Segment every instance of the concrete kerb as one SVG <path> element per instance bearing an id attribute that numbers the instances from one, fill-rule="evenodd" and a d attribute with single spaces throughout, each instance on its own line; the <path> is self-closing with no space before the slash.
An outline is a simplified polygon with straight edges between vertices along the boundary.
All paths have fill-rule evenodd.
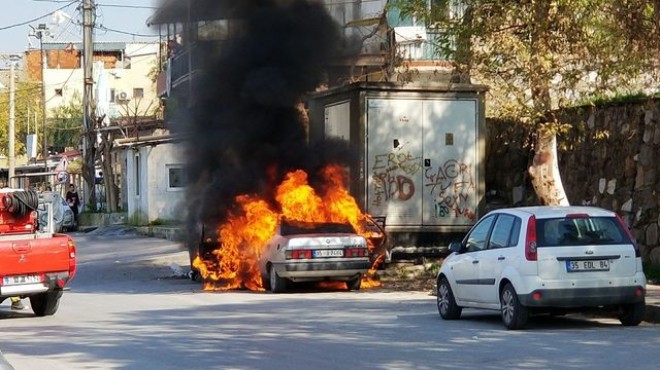
<path id="1" fill-rule="evenodd" d="M 646 307 L 646 311 L 644 321 L 652 323 L 660 323 L 660 285 L 647 284 Z"/>
<path id="2" fill-rule="evenodd" d="M 138 234 L 153 237 L 164 239 L 171 241 L 183 241 L 185 237 L 185 233 L 182 227 L 176 226 L 140 226 L 135 228 Z"/>

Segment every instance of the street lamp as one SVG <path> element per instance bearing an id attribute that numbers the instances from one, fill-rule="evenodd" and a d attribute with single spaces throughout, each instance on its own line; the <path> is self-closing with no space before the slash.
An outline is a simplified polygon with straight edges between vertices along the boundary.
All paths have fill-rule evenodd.
<path id="1" fill-rule="evenodd" d="M 44 161 L 44 173 L 48 172 L 46 139 L 46 105 L 45 80 L 44 75 L 45 67 L 43 43 L 43 38 L 51 36 L 51 34 L 46 24 L 42 23 L 35 28 L 31 25 L 32 31 L 30 36 L 36 37 L 39 40 L 40 46 L 41 74 L 42 94 L 42 124 L 43 128 L 42 133 L 42 150 Z"/>

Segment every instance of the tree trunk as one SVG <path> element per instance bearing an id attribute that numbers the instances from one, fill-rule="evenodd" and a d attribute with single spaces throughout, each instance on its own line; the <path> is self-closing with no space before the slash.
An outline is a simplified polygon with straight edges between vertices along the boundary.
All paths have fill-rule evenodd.
<path id="1" fill-rule="evenodd" d="M 118 199 L 118 189 L 114 180 L 115 179 L 112 158 L 111 154 L 112 148 L 111 142 L 112 138 L 111 134 L 107 135 L 111 137 L 105 139 L 106 141 L 103 146 L 102 163 L 104 174 L 104 183 L 106 194 L 106 212 L 117 212 Z"/>
<path id="2" fill-rule="evenodd" d="M 95 143 L 96 139 L 95 130 L 90 130 L 83 135 L 86 135 L 85 147 L 86 151 L 84 154 L 83 163 L 81 171 L 85 184 L 85 189 L 88 193 L 82 195 L 85 202 L 84 206 L 89 211 L 93 213 L 96 209 L 95 173 L 95 166 L 96 150 Z"/>
<path id="3" fill-rule="evenodd" d="M 528 170 L 532 184 L 537 195 L 542 204 L 547 205 L 555 205 L 566 206 L 570 205 L 565 193 L 558 167 L 557 149 L 556 140 L 556 134 L 552 132 L 537 130 L 537 135 L 535 147 L 535 154 L 531 165 Z"/>

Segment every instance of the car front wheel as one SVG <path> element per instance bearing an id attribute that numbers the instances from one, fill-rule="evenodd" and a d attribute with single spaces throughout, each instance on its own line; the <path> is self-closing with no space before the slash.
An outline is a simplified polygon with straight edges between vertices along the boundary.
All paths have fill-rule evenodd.
<path id="1" fill-rule="evenodd" d="M 621 310 L 619 314 L 619 319 L 623 326 L 636 326 L 640 324 L 644 317 L 645 313 L 645 302 L 637 302 L 639 303 L 627 304 L 621 306 Z"/>
<path id="2" fill-rule="evenodd" d="M 518 299 L 516 291 L 511 284 L 507 284 L 502 290 L 500 296 L 501 314 L 504 325 L 511 330 L 521 329 L 526 325 L 529 315 L 528 308 L 522 305 Z"/>
<path id="3" fill-rule="evenodd" d="M 462 311 L 462 308 L 459 306 L 457 304 L 449 283 L 446 278 L 442 278 L 438 280 L 437 289 L 437 305 L 439 313 L 442 318 L 446 320 L 454 320 L 459 319 Z"/>
<path id="4" fill-rule="evenodd" d="M 286 279 L 279 277 L 273 267 L 271 266 L 270 271 L 269 269 L 270 288 L 272 293 L 280 293 L 285 291 L 287 283 Z"/>

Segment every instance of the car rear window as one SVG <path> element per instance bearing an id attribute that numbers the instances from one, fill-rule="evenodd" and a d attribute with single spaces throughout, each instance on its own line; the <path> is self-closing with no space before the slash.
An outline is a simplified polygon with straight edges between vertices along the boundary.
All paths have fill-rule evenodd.
<path id="1" fill-rule="evenodd" d="M 561 218 L 537 219 L 537 243 L 539 247 L 550 246 L 589 245 L 601 245 L 624 244 L 632 243 L 626 232 L 615 217 L 573 217 L 569 218 Z"/>
<path id="2" fill-rule="evenodd" d="M 311 234 L 326 234 L 349 233 L 355 233 L 355 229 L 350 224 L 332 223 L 312 223 L 300 222 L 286 221 L 281 224 L 280 232 L 282 236 L 288 235 Z"/>

